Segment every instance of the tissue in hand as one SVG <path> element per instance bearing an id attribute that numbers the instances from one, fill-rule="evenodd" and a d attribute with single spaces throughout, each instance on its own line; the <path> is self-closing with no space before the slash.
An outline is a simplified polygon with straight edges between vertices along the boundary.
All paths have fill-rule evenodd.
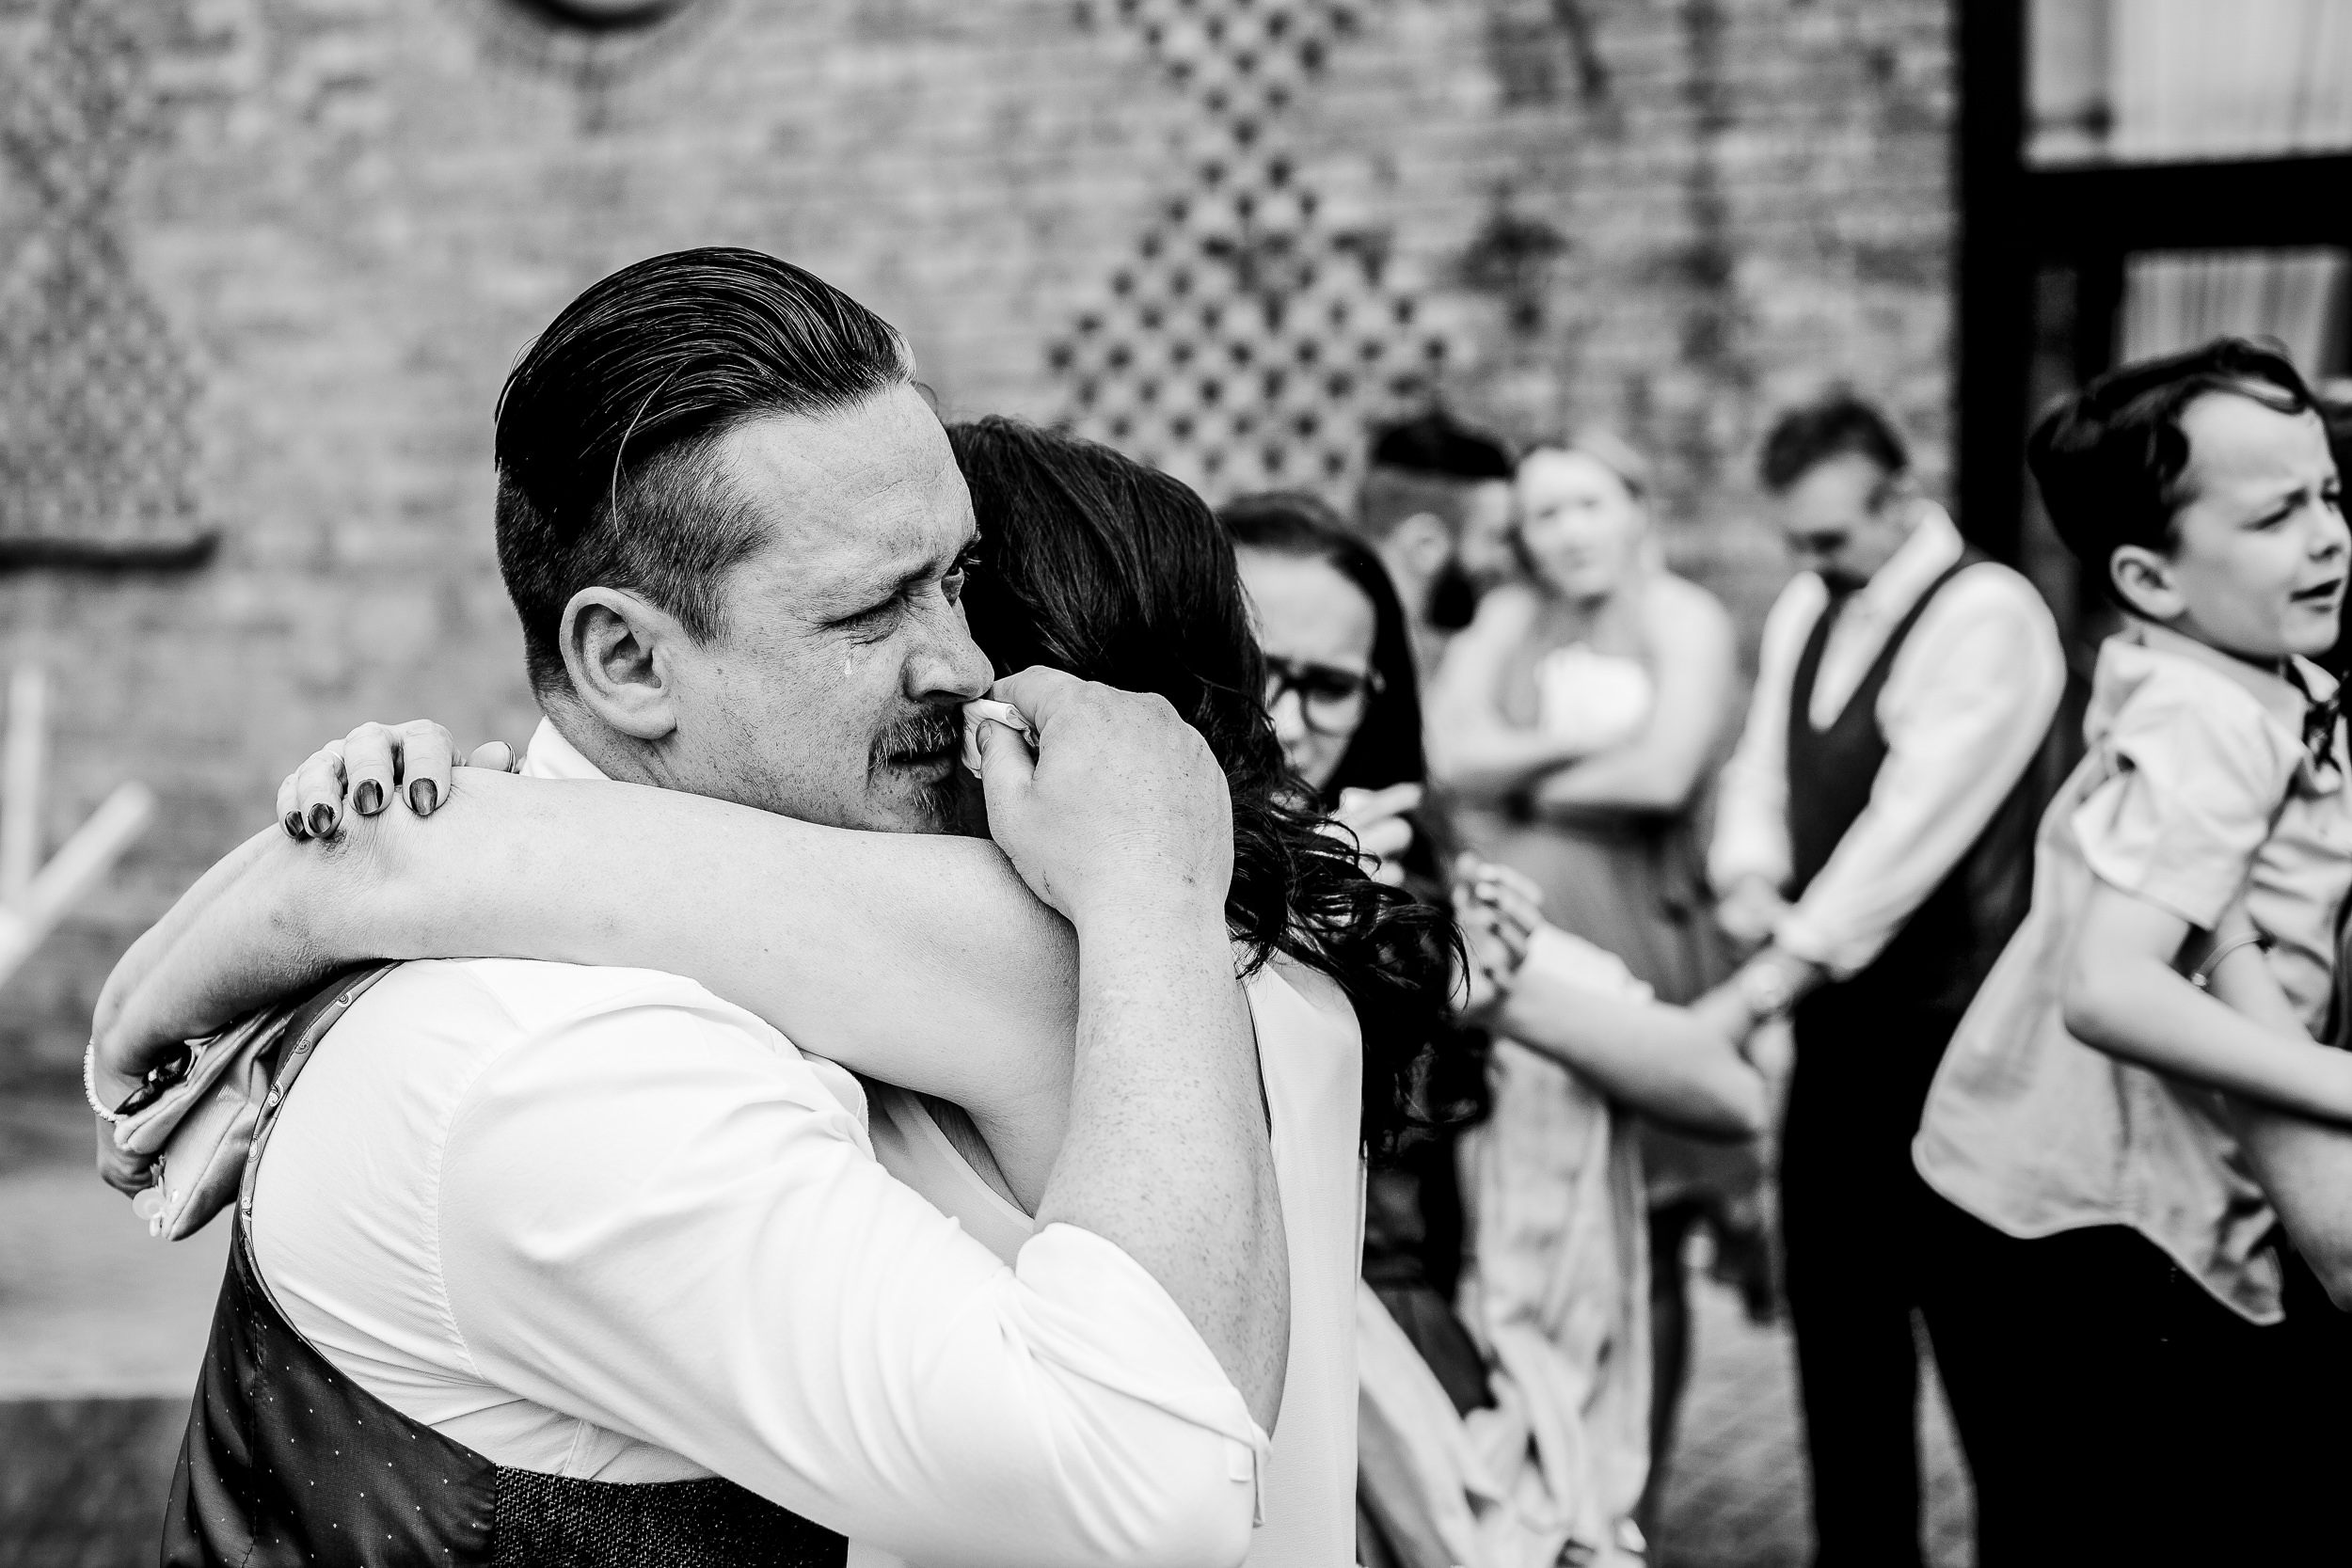
<path id="1" fill-rule="evenodd" d="M 963 737 L 962 742 L 962 764 L 975 777 L 981 773 L 981 754 L 978 737 L 980 726 L 988 722 L 999 723 L 1014 731 L 1025 741 L 1034 745 L 1034 732 L 1026 720 L 1012 704 L 990 699 L 977 699 L 962 705 Z"/>

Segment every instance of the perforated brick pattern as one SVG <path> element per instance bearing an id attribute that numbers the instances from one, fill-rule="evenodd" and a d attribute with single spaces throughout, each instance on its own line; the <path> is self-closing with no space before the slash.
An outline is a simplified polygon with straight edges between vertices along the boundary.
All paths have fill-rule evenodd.
<path id="1" fill-rule="evenodd" d="M 0 537 L 87 541 L 167 539 L 189 532 L 195 515 L 190 416 L 197 382 L 169 321 L 133 272 L 121 232 L 120 191 L 135 155 L 160 134 L 164 109 L 150 77 L 143 41 L 127 10 L 137 0 L 47 0 L 25 14 L 0 10 L 0 170 L 13 198 L 0 231 Z"/>
<path id="2" fill-rule="evenodd" d="M 1335 229 L 1286 129 L 1295 109 L 1323 86 L 1332 51 L 1346 47 L 1359 30 L 1359 7 L 1324 0 L 1104 0 L 1100 8 L 1120 26 L 1134 30 L 1186 106 L 1173 160 L 1177 186 L 1154 205 L 1130 256 L 1110 273 L 1101 299 L 1086 307 L 1047 351 L 1073 428 L 1189 479 L 1213 497 L 1273 486 L 1335 487 L 1354 479 L 1368 422 L 1383 411 L 1428 399 L 1450 353 L 1446 337 L 1421 325 L 1416 298 L 1393 281 L 1386 235 Z"/>

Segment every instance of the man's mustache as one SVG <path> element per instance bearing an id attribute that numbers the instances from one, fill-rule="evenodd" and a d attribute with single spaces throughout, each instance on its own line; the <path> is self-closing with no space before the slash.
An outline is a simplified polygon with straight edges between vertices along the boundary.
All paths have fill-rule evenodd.
<path id="1" fill-rule="evenodd" d="M 872 765 L 879 766 L 930 759 L 961 744 L 961 721 L 955 708 L 928 708 L 889 727 L 875 738 L 870 753 Z"/>

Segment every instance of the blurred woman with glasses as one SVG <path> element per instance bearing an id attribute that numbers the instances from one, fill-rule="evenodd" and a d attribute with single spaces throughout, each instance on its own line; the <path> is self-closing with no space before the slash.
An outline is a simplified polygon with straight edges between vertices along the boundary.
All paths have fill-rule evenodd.
<path id="1" fill-rule="evenodd" d="M 1631 1518 L 1647 1466 L 1646 1264 L 1638 1150 L 1615 1131 L 1617 1103 L 1722 1137 L 1753 1134 L 1765 1116 L 1762 1083 L 1735 1044 L 1745 1005 L 1720 993 L 1689 1009 L 1660 1006 L 1616 958 L 1542 923 L 1530 887 L 1509 873 L 1448 855 L 1445 827 L 1422 806 L 1422 714 L 1406 617 L 1380 562 L 1327 507 L 1308 497 L 1248 497 L 1224 507 L 1268 668 L 1266 701 L 1294 768 L 1385 879 L 1455 909 L 1471 949 L 1465 1011 L 1422 1082 L 1420 1139 L 1375 1159 L 1368 1187 L 1359 1336 L 1359 1556 L 1370 1568 L 1551 1560 L 1569 1545 L 1596 1563 L 1632 1562 L 1641 1536 Z"/>
<path id="2" fill-rule="evenodd" d="M 1254 607 L 1267 667 L 1266 706 L 1295 773 L 1317 792 L 1326 812 L 1355 833 L 1374 874 L 1393 884 L 1406 875 L 1401 856 L 1417 838 L 1413 816 L 1422 800 L 1422 715 L 1410 633 L 1398 597 L 1377 556 L 1312 497 L 1273 495 L 1243 499 L 1219 512 L 1235 539 L 1243 580 Z M 1434 880 L 1438 866 L 1423 838 L 1415 863 Z"/>
<path id="3" fill-rule="evenodd" d="M 1368 702 L 1383 690 L 1386 682 L 1378 670 L 1356 671 L 1330 664 L 1268 655 L 1266 704 L 1285 742 L 1317 756 L 1336 756 L 1361 721 Z"/>

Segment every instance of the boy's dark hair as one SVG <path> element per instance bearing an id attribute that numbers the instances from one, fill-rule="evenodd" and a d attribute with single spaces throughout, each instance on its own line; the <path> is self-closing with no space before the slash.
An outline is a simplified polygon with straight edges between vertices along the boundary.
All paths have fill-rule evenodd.
<path id="1" fill-rule="evenodd" d="M 1859 455 L 1877 465 L 1890 479 L 1907 472 L 1911 464 L 1907 448 L 1892 422 L 1873 404 L 1849 390 L 1837 389 L 1814 402 L 1785 411 L 1773 424 L 1764 443 L 1759 466 L 1762 483 L 1769 494 L 1783 494 L 1817 466 L 1840 456 Z"/>
<path id="2" fill-rule="evenodd" d="M 533 342 L 505 382 L 496 417 L 497 545 L 501 574 L 522 623 L 527 664 L 534 689 L 560 689 L 567 680 L 558 641 L 564 608 L 580 589 L 599 585 L 632 590 L 676 618 L 691 637 L 707 640 L 720 631 L 717 586 L 725 572 L 755 549 L 763 533 L 707 454 L 732 426 L 761 414 L 817 414 L 850 404 L 908 378 L 911 370 L 898 332 L 847 295 L 801 269 L 750 249 L 708 247 L 656 257 L 615 272 L 577 297 Z"/>
<path id="3" fill-rule="evenodd" d="M 2180 484 L 2191 453 L 2180 420 L 2190 404 L 2214 392 L 2243 396 L 2285 414 L 2315 409 L 2315 396 L 2284 353 L 2241 338 L 2218 338 L 2194 350 L 2122 365 L 2053 403 L 2039 419 L 2027 439 L 2027 460 L 2055 529 L 2066 546 L 2112 599 L 2115 595 L 2107 566 L 2117 547 L 2131 545 L 2164 552 L 2171 546 L 2175 515 L 2187 499 Z"/>

